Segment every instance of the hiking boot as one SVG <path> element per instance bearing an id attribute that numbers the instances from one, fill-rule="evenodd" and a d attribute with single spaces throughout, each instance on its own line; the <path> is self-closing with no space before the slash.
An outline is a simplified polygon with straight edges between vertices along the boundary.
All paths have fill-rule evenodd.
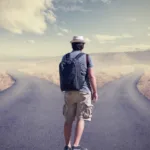
<path id="1" fill-rule="evenodd" d="M 88 149 L 80 146 L 74 147 L 76 146 L 72 146 L 72 150 L 88 150 Z"/>
<path id="2" fill-rule="evenodd" d="M 65 145 L 64 150 L 71 150 L 73 149 L 67 146 L 66 147 Z"/>

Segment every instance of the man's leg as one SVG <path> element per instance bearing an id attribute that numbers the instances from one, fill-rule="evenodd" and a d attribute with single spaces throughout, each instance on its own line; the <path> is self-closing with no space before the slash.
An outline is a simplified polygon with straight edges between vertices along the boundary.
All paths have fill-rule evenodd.
<path id="1" fill-rule="evenodd" d="M 91 102 L 91 94 L 89 93 L 80 92 L 79 95 L 78 100 L 79 100 L 77 104 L 77 113 L 76 111 L 77 121 L 78 119 L 76 126 L 75 137 L 73 145 L 73 149 L 83 150 L 87 150 L 87 149 L 80 146 L 80 143 L 82 135 L 84 130 L 85 124 L 85 120 L 90 121 L 91 121 L 92 113 L 92 108 L 93 106 Z"/>
<path id="2" fill-rule="evenodd" d="M 65 121 L 64 126 L 64 134 L 66 146 L 70 147 L 71 149 L 71 137 L 72 127 L 72 123 L 74 122 L 69 122 Z"/>
<path id="3" fill-rule="evenodd" d="M 78 119 L 80 120 L 77 120 L 75 133 L 75 137 L 73 146 L 77 147 L 78 146 L 80 145 L 80 141 L 84 130 L 85 123 L 83 119 Z"/>
<path id="4" fill-rule="evenodd" d="M 65 102 L 63 110 L 63 114 L 65 118 L 64 129 L 64 135 L 66 147 L 67 146 L 71 148 L 71 139 L 72 125 L 75 118 L 77 105 L 78 104 L 74 103 L 74 102 L 76 98 L 76 92 L 66 92 L 65 97 Z"/>

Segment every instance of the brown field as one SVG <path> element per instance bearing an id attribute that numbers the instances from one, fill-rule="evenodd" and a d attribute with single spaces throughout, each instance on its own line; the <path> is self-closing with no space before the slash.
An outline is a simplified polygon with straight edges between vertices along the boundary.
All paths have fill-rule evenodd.
<path id="1" fill-rule="evenodd" d="M 138 90 L 147 98 L 150 100 L 150 71 L 145 71 L 144 75 L 143 75 L 139 81 L 139 83 L 137 85 Z"/>
<path id="2" fill-rule="evenodd" d="M 100 67 L 100 68 L 95 67 L 94 70 L 96 75 L 97 83 L 98 87 L 101 87 L 107 83 L 115 80 L 118 79 L 123 76 L 134 71 L 134 68 L 131 66 L 113 66 L 111 67 L 104 68 Z M 58 64 L 53 64 L 52 66 L 50 65 L 47 66 L 45 65 L 32 68 L 19 69 L 19 71 L 21 71 L 25 73 L 30 74 L 30 75 L 45 79 L 57 85 L 59 85 L 59 77 L 58 68 Z"/>
<path id="3" fill-rule="evenodd" d="M 97 54 L 92 56 L 92 58 L 94 65 L 94 70 L 96 75 L 97 83 L 98 87 L 101 87 L 110 82 L 113 81 L 138 69 L 142 69 L 145 73 L 144 74 L 139 81 L 137 85 L 138 90 L 145 96 L 149 99 L 150 99 L 150 67 L 149 56 L 150 52 L 148 51 L 144 51 L 146 52 L 138 52 L 125 54 L 125 53 L 108 54 L 102 55 Z M 45 79 L 59 86 L 58 62 L 59 64 L 60 58 L 49 58 L 47 59 L 38 60 L 23 61 L 5 62 L 1 62 L 0 64 L 1 68 L 10 68 L 14 67 L 14 69 L 15 69 L 30 75 Z M 0 71 L 0 91 L 4 90 L 11 86 L 14 82 L 5 72 L 6 71 Z"/>
<path id="4" fill-rule="evenodd" d="M 12 86 L 14 82 L 10 76 L 4 72 L 1 72 L 0 75 L 0 91 L 2 91 Z"/>

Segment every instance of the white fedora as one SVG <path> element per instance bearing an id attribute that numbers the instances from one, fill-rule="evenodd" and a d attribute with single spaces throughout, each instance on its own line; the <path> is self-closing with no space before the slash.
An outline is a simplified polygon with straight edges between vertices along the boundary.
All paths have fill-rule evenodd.
<path id="1" fill-rule="evenodd" d="M 73 36 L 73 39 L 69 42 L 73 43 L 80 42 L 85 43 L 85 41 L 83 37 L 84 36 Z"/>

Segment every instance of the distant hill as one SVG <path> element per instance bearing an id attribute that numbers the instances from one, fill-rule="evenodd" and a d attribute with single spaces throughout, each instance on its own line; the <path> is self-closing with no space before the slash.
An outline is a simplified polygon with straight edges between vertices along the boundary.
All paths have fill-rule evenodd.
<path id="1" fill-rule="evenodd" d="M 101 62 L 109 64 L 117 64 L 115 65 L 122 64 L 142 64 L 140 63 L 145 64 L 150 64 L 150 50 L 146 50 L 144 51 L 125 52 L 119 52 L 103 53 L 99 53 L 91 54 L 91 55 L 93 58 L 94 59 Z"/>
<path id="2" fill-rule="evenodd" d="M 146 50 L 144 51 L 123 52 L 118 52 L 100 53 L 93 53 L 89 55 L 93 58 L 93 60 L 100 63 L 105 64 L 112 65 L 110 64 L 116 65 L 121 64 L 119 65 L 126 64 L 135 64 L 139 63 L 146 64 L 150 64 L 150 50 Z M 1 54 L 0 59 L 0 61 L 12 61 L 29 62 L 36 62 L 37 64 L 40 63 L 40 64 L 54 62 L 58 62 L 60 61 L 62 56 L 50 57 L 51 56 L 34 57 L 22 57 L 6 56 L 2 56 Z"/>

